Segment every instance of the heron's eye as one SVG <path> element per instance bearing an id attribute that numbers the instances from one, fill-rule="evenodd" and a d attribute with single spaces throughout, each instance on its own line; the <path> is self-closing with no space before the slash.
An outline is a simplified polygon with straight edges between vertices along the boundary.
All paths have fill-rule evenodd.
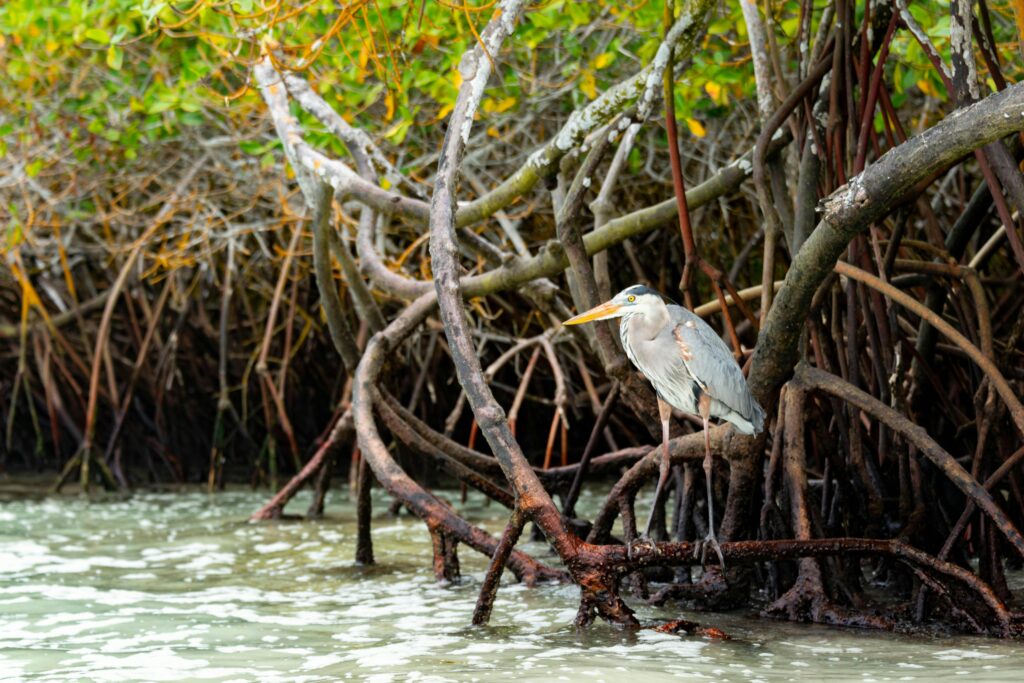
<path id="1" fill-rule="evenodd" d="M 631 303 L 635 301 L 636 299 L 636 297 L 632 295 L 631 295 L 627 297 L 627 301 Z"/>

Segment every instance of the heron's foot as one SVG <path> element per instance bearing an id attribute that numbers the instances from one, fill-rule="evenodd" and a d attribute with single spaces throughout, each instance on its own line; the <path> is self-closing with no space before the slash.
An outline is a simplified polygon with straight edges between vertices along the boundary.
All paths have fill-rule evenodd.
<path id="1" fill-rule="evenodd" d="M 700 559 L 702 566 L 706 566 L 708 558 L 708 550 L 711 549 L 717 555 L 719 568 L 724 569 L 725 565 L 723 554 L 720 545 L 714 532 L 709 532 L 705 538 L 697 543 L 697 553 L 699 553 Z"/>
<path id="2" fill-rule="evenodd" d="M 657 554 L 658 550 L 655 541 L 645 534 L 634 539 L 627 544 L 627 555 L 630 560 L 636 559 L 645 555 Z"/>

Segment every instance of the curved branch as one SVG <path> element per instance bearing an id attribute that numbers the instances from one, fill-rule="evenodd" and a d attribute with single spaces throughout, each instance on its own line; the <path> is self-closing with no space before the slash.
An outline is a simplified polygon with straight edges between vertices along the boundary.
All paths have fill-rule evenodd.
<path id="1" fill-rule="evenodd" d="M 329 222 L 333 189 L 325 183 L 319 182 L 313 207 L 313 258 L 316 283 L 320 294 L 321 304 L 326 315 L 329 331 L 336 350 L 342 358 L 346 371 L 351 373 L 358 362 L 358 352 L 354 336 L 343 311 L 341 302 L 330 261 L 330 249 Z"/>
<path id="2" fill-rule="evenodd" d="M 336 421 L 328 436 L 310 459 L 298 473 L 293 477 L 264 505 L 249 517 L 249 521 L 257 521 L 275 519 L 279 519 L 282 515 L 285 506 L 311 477 L 319 471 L 326 460 L 339 445 L 351 437 L 353 429 L 353 424 L 351 410 L 346 410 Z"/>
<path id="3" fill-rule="evenodd" d="M 388 491 L 402 500 L 405 505 L 426 523 L 430 530 L 442 528 L 460 542 L 490 557 L 498 547 L 498 540 L 465 520 L 410 478 L 394 460 L 381 439 L 374 420 L 372 395 L 385 358 L 417 327 L 424 321 L 436 304 L 436 295 L 429 293 L 414 301 L 383 330 L 372 337 L 368 343 L 354 375 L 352 413 L 361 452 L 377 478 Z M 531 583 L 541 580 L 565 580 L 564 572 L 550 568 L 525 553 L 512 551 L 508 565 L 520 579 Z"/>
<path id="4" fill-rule="evenodd" d="M 479 296 L 517 287 L 530 280 L 559 273 L 569 266 L 568 258 L 558 243 L 553 241 L 546 244 L 536 256 L 528 259 L 516 258 L 504 266 L 482 274 L 463 278 L 462 285 L 465 296 Z M 678 210 L 677 200 L 673 197 L 658 204 L 611 220 L 601 227 L 583 235 L 583 242 L 588 256 L 602 252 L 627 240 L 647 233 L 676 219 Z M 686 194 L 687 206 L 693 211 L 737 189 L 752 172 L 751 159 L 753 154 L 749 152 L 727 165 L 704 182 L 688 190 Z M 780 148 L 790 141 L 787 135 L 774 142 Z"/>
<path id="5" fill-rule="evenodd" d="M 482 475 L 430 444 L 401 419 L 388 402 L 377 400 L 375 404 L 389 431 L 400 441 L 410 447 L 433 458 L 440 467 L 456 478 L 483 493 L 489 498 L 510 509 L 514 507 L 514 499 L 510 493 Z"/>
<path id="6" fill-rule="evenodd" d="M 516 494 L 517 506 L 541 528 L 563 560 L 574 556 L 574 542 L 562 526 L 560 515 L 521 451 L 502 409 L 491 393 L 473 343 L 466 313 L 462 302 L 463 294 L 459 274 L 459 259 L 457 246 L 455 193 L 459 167 L 471 129 L 474 115 L 491 72 L 491 61 L 486 55 L 495 54 L 511 31 L 523 5 L 522 0 L 506 0 L 499 5 L 498 15 L 483 30 L 481 42 L 463 55 L 459 68 L 463 81 L 449 124 L 442 149 L 431 208 L 430 233 L 430 251 L 435 289 L 446 336 L 459 379 L 479 426 Z"/>
<path id="7" fill-rule="evenodd" d="M 352 156 L 360 175 L 368 179 L 373 177 L 373 167 L 378 168 L 390 182 L 397 186 L 404 185 L 417 194 L 422 196 L 420 189 L 390 163 L 365 132 L 348 124 L 341 115 L 311 88 L 308 82 L 295 72 L 283 72 L 284 85 L 301 107 L 318 119 L 327 129 L 343 142 Z"/>

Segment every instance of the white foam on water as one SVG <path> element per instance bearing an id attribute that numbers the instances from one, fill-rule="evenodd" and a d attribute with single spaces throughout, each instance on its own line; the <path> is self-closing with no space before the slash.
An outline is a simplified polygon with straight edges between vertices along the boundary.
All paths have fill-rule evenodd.
<path id="1" fill-rule="evenodd" d="M 311 656 L 306 658 L 302 665 L 302 669 L 308 671 L 316 670 L 328 667 L 344 661 L 342 657 L 336 654 L 327 654 L 323 655 Z"/>
<path id="2" fill-rule="evenodd" d="M 954 661 L 986 659 L 1002 659 L 1004 655 L 995 654 L 983 652 L 976 650 L 952 649 L 946 649 L 931 653 L 934 658 L 945 661 Z"/>
<path id="3" fill-rule="evenodd" d="M 354 660 L 360 667 L 369 668 L 379 668 L 400 666 L 407 664 L 413 659 L 433 654 L 437 655 L 446 654 L 450 651 L 449 647 L 460 640 L 456 637 L 448 636 L 436 636 L 429 638 L 420 638 L 412 640 L 402 640 L 373 647 L 350 650 L 346 659 Z"/>
<path id="4" fill-rule="evenodd" d="M 187 658 L 180 655 L 168 648 L 154 650 L 121 656 L 94 654 L 87 654 L 81 657 L 83 666 L 76 673 L 87 674 L 90 679 L 100 681 L 146 680 L 161 681 L 176 681 L 184 678 L 195 679 L 213 679 L 241 673 L 238 669 L 211 667 L 207 660 Z"/>
<path id="5" fill-rule="evenodd" d="M 628 636 L 600 623 L 581 633 L 572 628 L 580 593 L 574 585 L 521 586 L 507 572 L 488 629 L 468 626 L 487 559 L 460 545 L 464 582 L 440 587 L 432 575 L 429 536 L 416 518 L 378 516 L 373 530 L 378 566 L 364 569 L 353 564 L 354 518 L 348 497 L 331 505 L 325 522 L 246 524 L 248 515 L 266 501 L 262 493 L 139 495 L 124 502 L 91 505 L 69 500 L 5 504 L 3 514 L 13 517 L 14 534 L 0 538 L 0 553 L 8 573 L 0 575 L 0 679 L 319 681 L 329 679 L 414 681 L 477 680 L 715 680 L 752 681 L 815 677 L 838 679 L 949 679 L 970 668 L 972 680 L 1011 680 L 1024 662 L 1024 650 L 1015 643 L 949 638 L 925 639 L 761 621 L 710 614 L 691 617 L 732 634 L 737 640 L 724 642 L 644 630 Z M 688 616 L 678 606 L 656 609 L 624 595 L 644 624 Z M 504 511 L 485 508 L 471 493 L 469 515 L 494 534 L 504 526 Z M 545 544 L 524 542 L 520 548 L 556 565 Z M 604 497 L 590 494 L 580 501 L 597 508 Z M 383 491 L 375 491 L 377 511 L 386 505 Z M 309 504 L 304 491 L 295 508 Z"/>
<path id="6" fill-rule="evenodd" d="M 277 553 L 291 550 L 292 546 L 288 543 L 284 542 L 275 542 L 277 543 L 257 544 L 252 547 L 257 552 L 262 554 Z"/>

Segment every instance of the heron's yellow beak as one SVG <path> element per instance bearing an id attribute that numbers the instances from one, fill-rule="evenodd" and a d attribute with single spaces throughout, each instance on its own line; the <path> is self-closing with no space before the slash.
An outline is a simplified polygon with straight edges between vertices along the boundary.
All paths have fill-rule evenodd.
<path id="1" fill-rule="evenodd" d="M 563 325 L 573 325 L 612 318 L 618 315 L 622 306 L 611 302 L 606 302 L 563 322 Z"/>

